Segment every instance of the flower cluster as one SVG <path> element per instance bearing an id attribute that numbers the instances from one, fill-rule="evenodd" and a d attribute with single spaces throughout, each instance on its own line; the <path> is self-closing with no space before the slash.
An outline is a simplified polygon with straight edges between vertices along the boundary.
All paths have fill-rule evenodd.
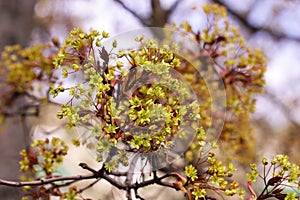
<path id="1" fill-rule="evenodd" d="M 48 94 L 47 92 L 49 88 L 57 79 L 54 74 L 53 56 L 57 49 L 53 44 L 46 44 L 42 45 L 36 45 L 31 47 L 23 48 L 20 45 L 6 46 L 1 54 L 0 69 L 0 87 L 1 91 L 0 98 L 0 123 L 5 121 L 5 117 L 12 115 L 11 112 L 14 112 L 13 108 L 14 108 L 16 100 L 21 97 L 26 97 L 32 101 L 39 102 L 44 102 L 48 100 Z M 23 108 L 16 108 L 20 110 Z M 25 111 L 22 112 L 23 116 Z"/>
<path id="2" fill-rule="evenodd" d="M 199 199 L 204 198 L 208 190 L 211 190 L 215 192 L 220 191 L 224 192 L 225 195 L 230 196 L 237 194 L 243 199 L 244 191 L 239 185 L 237 181 L 228 181 L 230 177 L 232 177 L 234 171 L 236 170 L 232 163 L 230 163 L 226 166 L 219 160 L 216 157 L 214 153 L 210 152 L 209 151 L 207 160 L 197 164 L 199 165 L 197 167 L 198 169 L 200 165 L 202 170 L 206 169 L 207 171 L 200 173 L 193 165 L 189 165 L 185 167 L 185 174 L 188 178 L 185 184 L 186 187 L 190 192 L 195 199 Z M 209 165 L 205 167 L 204 163 Z"/>
<path id="3" fill-rule="evenodd" d="M 104 161 L 103 154 L 109 153 L 111 148 L 121 144 L 126 147 L 118 151 L 124 158 L 124 150 L 131 153 L 140 152 L 145 153 L 167 148 L 173 146 L 173 139 L 178 136 L 183 138 L 189 134 L 179 127 L 191 125 L 196 132 L 197 122 L 200 118 L 199 107 L 197 101 L 189 87 L 172 74 L 174 69 L 180 67 L 181 61 L 176 54 L 176 45 L 163 44 L 161 48 L 156 39 L 146 39 L 142 36 L 135 39 L 138 49 L 117 49 L 117 41 L 113 41 L 109 50 L 98 41 L 109 36 L 103 31 L 101 35 L 96 31 L 85 33 L 79 29 L 74 29 L 70 34 L 60 49 L 54 62 L 56 66 L 62 68 L 62 76 L 67 79 L 70 74 L 80 74 L 83 78 L 82 82 L 66 89 L 61 85 L 51 88 L 50 93 L 54 98 L 60 93 L 68 91 L 70 99 L 67 103 L 62 105 L 61 111 L 57 113 L 58 118 L 68 118 L 68 127 L 83 126 L 89 130 L 97 141 L 98 161 Z M 110 172 L 117 166 L 116 161 L 120 158 L 116 155 L 105 164 Z M 80 105 L 74 105 L 74 101 L 80 101 Z"/>
<path id="4" fill-rule="evenodd" d="M 30 171 L 34 173 L 44 173 L 45 176 L 49 176 L 58 168 L 56 167 L 63 163 L 63 156 L 67 155 L 68 147 L 64 141 L 63 141 L 58 138 L 55 137 L 50 140 L 49 139 L 41 140 L 37 140 L 33 141 L 31 150 L 28 153 L 26 150 L 22 150 L 20 154 L 22 156 L 22 160 L 20 162 L 20 169 L 23 173 L 24 172 Z"/>
<path id="5" fill-rule="evenodd" d="M 22 158 L 20 162 L 20 171 L 27 174 L 21 176 L 21 180 L 31 181 L 38 179 L 46 179 L 60 176 L 61 175 L 57 172 L 58 166 L 62 164 L 64 156 L 67 155 L 68 147 L 66 143 L 62 140 L 58 138 L 54 137 L 50 140 L 48 139 L 42 140 L 34 140 L 29 150 L 21 150 L 20 154 Z M 57 195 L 61 194 L 60 189 L 55 187 L 49 190 L 50 186 L 43 185 L 41 186 L 24 186 L 23 188 L 26 193 L 21 200 L 27 200 L 31 198 L 35 199 L 42 198 L 50 198 L 50 195 Z"/>
<path id="6" fill-rule="evenodd" d="M 252 49 L 248 47 L 244 39 L 240 34 L 237 28 L 230 23 L 227 17 L 227 13 L 225 8 L 216 4 L 203 6 L 203 10 L 207 17 L 208 27 L 201 30 L 194 30 L 188 22 L 184 22 L 178 26 L 174 23 L 166 26 L 184 33 L 188 37 L 199 45 L 199 49 L 193 50 L 186 48 L 190 53 L 193 52 L 189 59 L 194 61 L 200 67 L 200 71 L 205 71 L 204 79 L 200 76 L 195 75 L 198 69 L 192 66 L 188 63 L 184 63 L 179 70 L 191 83 L 196 92 L 200 101 L 201 119 L 201 125 L 213 134 L 219 130 L 212 129 L 218 124 L 218 120 L 225 120 L 220 139 L 225 142 L 220 143 L 220 147 L 236 158 L 241 162 L 247 163 L 252 162 L 255 156 L 253 146 L 255 139 L 251 136 L 249 127 L 250 119 L 250 114 L 255 110 L 255 100 L 253 95 L 261 92 L 264 84 L 264 80 L 263 76 L 266 69 L 266 60 L 261 51 Z M 216 75 L 221 78 L 225 88 L 226 94 L 226 119 L 223 113 L 213 110 L 212 102 L 206 101 L 211 98 L 212 91 L 215 99 L 219 94 L 222 88 L 217 81 L 213 81 L 212 75 Z M 209 90 L 204 80 L 208 80 L 212 82 L 211 87 L 214 90 Z M 208 56 L 212 59 L 203 65 L 203 59 Z M 247 156 L 243 156 L 243 152 L 247 152 Z"/>
<path id="7" fill-rule="evenodd" d="M 267 199 L 273 197 L 278 199 L 291 200 L 297 200 L 296 196 L 299 196 L 300 184 L 300 170 L 298 165 L 292 164 L 289 160 L 288 156 L 280 154 L 272 158 L 268 163 L 266 158 L 262 158 L 263 172 L 261 173 L 259 172 L 255 164 L 250 164 L 251 172 L 247 173 L 247 177 L 248 181 L 252 182 L 256 182 L 258 178 L 261 180 L 264 187 L 260 194 L 256 196 L 260 199 Z M 289 187 L 292 190 L 288 191 Z"/>

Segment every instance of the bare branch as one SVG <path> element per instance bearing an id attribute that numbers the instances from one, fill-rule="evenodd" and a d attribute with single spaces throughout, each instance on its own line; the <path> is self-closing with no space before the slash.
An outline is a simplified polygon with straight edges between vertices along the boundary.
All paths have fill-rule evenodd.
<path id="1" fill-rule="evenodd" d="M 170 8 L 169 8 L 167 12 L 169 13 L 168 16 L 170 16 L 177 8 L 180 4 L 180 3 L 184 1 L 180 0 L 177 0 L 177 2 L 176 0 Z"/>
<path id="2" fill-rule="evenodd" d="M 98 171 L 97 171 L 94 169 L 90 167 L 85 163 L 80 163 L 79 166 L 84 169 L 89 171 L 96 175 L 102 173 L 104 172 Z"/>
<path id="3" fill-rule="evenodd" d="M 163 9 L 161 5 L 160 0 L 151 0 L 152 14 L 152 16 L 150 16 L 151 24 L 151 26 L 156 27 L 163 27 L 166 23 L 167 22 L 169 13 L 165 10 Z"/>
<path id="4" fill-rule="evenodd" d="M 52 184 L 59 181 L 68 181 L 70 182 L 54 185 L 51 189 L 70 185 L 78 181 L 89 179 L 97 179 L 87 186 L 81 189 L 78 193 L 79 193 L 91 187 L 95 184 L 102 179 L 106 180 L 112 185 L 121 190 L 125 190 L 129 194 L 132 189 L 134 190 L 136 195 L 141 199 L 136 191 L 140 188 L 155 184 L 176 189 L 178 189 L 171 183 L 167 182 L 163 182 L 163 180 L 173 176 L 169 174 L 166 174 L 160 177 L 155 176 L 151 179 L 140 183 L 120 183 L 118 180 L 114 179 L 114 176 L 126 176 L 126 174 L 120 173 L 114 172 L 116 173 L 110 173 L 102 167 L 99 171 L 93 169 L 84 163 L 80 163 L 79 166 L 93 173 L 83 175 L 60 177 L 51 178 L 34 181 L 27 181 L 23 182 L 17 181 L 9 181 L 0 179 L 0 185 L 15 187 L 32 186 L 39 186 L 52 183 Z"/>
<path id="5" fill-rule="evenodd" d="M 132 14 L 135 18 L 139 20 L 140 23 L 144 26 L 149 26 L 149 24 L 145 22 L 148 21 L 139 15 L 134 11 L 130 8 L 124 3 L 120 0 L 114 0 L 114 2 L 118 3 L 120 5 L 127 11 Z"/>
<path id="6" fill-rule="evenodd" d="M 102 179 L 100 178 L 97 179 L 88 185 L 83 188 L 82 188 L 76 193 L 81 193 L 86 190 L 92 187 Z"/>
<path id="7" fill-rule="evenodd" d="M 261 27 L 253 26 L 255 25 L 251 24 L 247 19 L 247 16 L 245 15 L 240 14 L 234 10 L 229 6 L 227 4 L 220 0 L 212 0 L 213 2 L 221 5 L 225 7 L 226 7 L 227 10 L 229 14 L 239 21 L 243 26 L 249 30 L 252 34 L 257 32 L 259 31 L 263 31 L 268 33 L 277 40 L 284 39 L 289 39 L 300 42 L 300 37 L 289 35 L 286 34 L 278 31 L 273 30 L 271 27 L 265 27 L 267 26 Z"/>
<path id="8" fill-rule="evenodd" d="M 60 181 L 67 181 L 82 180 L 95 178 L 94 175 L 95 174 L 88 174 L 86 175 L 82 175 L 63 177 L 58 177 L 46 179 L 36 180 L 38 181 L 27 181 L 23 182 L 17 181 L 9 181 L 1 179 L 0 180 L 0 185 L 2 185 L 14 187 L 32 186 L 36 186 L 43 185 Z"/>
<path id="9" fill-rule="evenodd" d="M 161 4 L 161 0 L 151 0 L 152 11 L 152 15 L 149 21 L 151 21 L 151 26 L 158 27 L 164 27 L 164 26 L 169 20 L 171 15 L 176 9 L 182 1 L 183 0 L 178 0 L 174 2 L 172 6 L 167 10 L 164 9 Z"/>
<path id="10" fill-rule="evenodd" d="M 120 0 L 113 0 L 120 5 L 127 11 L 133 15 L 134 17 L 138 19 L 140 23 L 144 26 L 159 27 L 163 27 L 168 21 L 170 16 L 173 12 L 179 5 L 182 1 L 183 0 L 178 0 L 174 2 L 172 6 L 167 10 L 163 9 L 163 8 L 161 5 L 160 0 L 151 0 L 151 5 L 152 13 L 148 18 L 144 18 L 139 15 L 133 10 L 126 5 L 125 3 Z"/>

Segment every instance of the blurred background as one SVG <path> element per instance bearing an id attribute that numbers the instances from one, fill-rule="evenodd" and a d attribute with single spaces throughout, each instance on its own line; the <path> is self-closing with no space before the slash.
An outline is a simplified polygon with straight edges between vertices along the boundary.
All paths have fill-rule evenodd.
<path id="1" fill-rule="evenodd" d="M 251 47 L 262 49 L 268 60 L 268 65 L 265 78 L 266 82 L 265 93 L 257 96 L 257 108 L 252 118 L 253 130 L 256 140 L 257 155 L 261 156 L 271 157 L 277 153 L 284 153 L 289 155 L 292 161 L 300 165 L 300 68 L 299 64 L 300 54 L 300 0 L 245 0 L 241 1 L 231 0 L 145 0 L 141 1 L 123 0 L 12 0 L 0 0 L 0 49 L 9 44 L 20 44 L 26 46 L 50 41 L 52 37 L 57 37 L 61 40 L 67 36 L 69 30 L 79 27 L 87 31 L 91 29 L 104 30 L 109 32 L 111 36 L 145 26 L 156 27 L 162 27 L 169 22 L 181 23 L 188 20 L 195 29 L 202 26 L 205 21 L 205 16 L 201 11 L 201 5 L 208 3 L 218 3 L 225 6 L 232 21 L 239 29 Z M 24 122 L 18 117 L 11 117 L 5 126 L 0 126 L 0 177 L 6 179 L 17 180 L 19 175 L 19 151 L 26 147 L 27 138 L 26 134 L 33 134 L 36 130 L 37 125 L 43 129 L 52 129 L 59 126 L 60 121 L 54 123 L 56 105 L 52 105 L 42 109 L 53 111 L 53 116 L 42 116 L 38 119 L 33 119 L 30 123 Z M 15 188 L 11 188 L 0 186 L 0 196 L 4 199 L 19 199 L 20 195 Z"/>

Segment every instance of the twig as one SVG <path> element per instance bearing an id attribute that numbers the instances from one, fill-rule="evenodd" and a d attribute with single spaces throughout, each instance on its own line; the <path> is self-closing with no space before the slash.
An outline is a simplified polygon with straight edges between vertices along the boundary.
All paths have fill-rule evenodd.
<path id="1" fill-rule="evenodd" d="M 20 118 L 23 131 L 24 138 L 24 142 L 25 148 L 27 153 L 29 153 L 30 149 L 30 140 L 29 136 L 30 136 L 28 127 L 26 123 L 26 115 L 21 115 Z"/>
<path id="2" fill-rule="evenodd" d="M 94 178 L 94 174 L 88 174 L 86 175 L 69 176 L 65 177 L 58 177 L 46 179 L 42 179 L 37 181 L 26 181 L 22 182 L 18 181 L 10 181 L 2 179 L 0 179 L 0 185 L 2 185 L 14 187 L 32 186 L 36 186 L 43 185 L 60 181 L 66 181 L 81 180 L 90 179 Z"/>
<path id="3" fill-rule="evenodd" d="M 136 19 L 138 19 L 143 26 L 150 26 L 148 25 L 150 24 L 146 23 L 146 19 L 143 18 L 130 8 L 124 3 L 120 0 L 113 0 L 120 5 L 127 11 L 133 15 Z"/>
<path id="4" fill-rule="evenodd" d="M 172 6 L 168 9 L 168 11 L 171 15 L 171 12 L 175 12 L 173 11 L 176 10 L 180 3 L 184 1 L 181 0 L 178 0 L 174 2 Z"/>
<path id="5" fill-rule="evenodd" d="M 100 181 L 102 179 L 100 178 L 97 179 L 88 185 L 83 188 L 82 188 L 78 191 L 77 192 L 77 193 L 81 193 L 86 190 L 90 188 Z"/>
<path id="6" fill-rule="evenodd" d="M 135 193 L 135 197 L 138 199 L 143 200 L 145 199 L 141 197 L 138 193 L 137 189 L 135 189 L 134 191 Z"/>
<path id="7" fill-rule="evenodd" d="M 52 191 L 57 188 L 65 187 L 73 184 L 81 180 L 75 180 L 61 184 L 58 184 L 52 183 L 52 187 L 49 188 L 49 190 L 48 188 L 46 192 L 49 193 L 51 192 L 49 191 Z"/>

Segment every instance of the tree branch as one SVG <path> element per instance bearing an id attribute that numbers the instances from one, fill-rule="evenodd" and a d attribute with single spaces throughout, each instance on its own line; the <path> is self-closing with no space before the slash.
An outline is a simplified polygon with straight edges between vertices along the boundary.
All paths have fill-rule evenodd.
<path id="1" fill-rule="evenodd" d="M 65 177 L 58 177 L 46 179 L 42 179 L 37 181 L 26 181 L 22 182 L 18 181 L 9 181 L 2 179 L 0 179 L 0 185 L 2 185 L 14 187 L 32 186 L 36 186 L 43 185 L 60 181 L 67 181 L 82 180 L 95 178 L 94 175 L 95 174 L 88 174 L 86 175 L 69 176 Z"/>
<path id="2" fill-rule="evenodd" d="M 130 8 L 124 3 L 120 0 L 114 0 L 114 2 L 118 3 L 120 5 L 127 11 L 132 14 L 135 18 L 139 20 L 140 23 L 144 26 L 149 26 L 149 24 L 145 22 L 148 21 L 139 15 L 134 11 Z"/>
<path id="3" fill-rule="evenodd" d="M 171 176 L 170 174 L 166 174 L 160 177 L 154 177 L 154 178 L 140 183 L 136 183 L 131 186 L 133 188 L 140 188 L 148 186 L 154 184 L 156 184 L 164 186 L 170 187 L 174 189 L 175 189 L 174 185 L 172 184 L 162 182 L 162 180 L 167 178 Z"/>
<path id="4" fill-rule="evenodd" d="M 274 38 L 277 40 L 284 39 L 290 39 L 295 41 L 300 42 L 300 37 L 285 34 L 279 31 L 275 31 L 270 27 L 259 27 L 255 26 L 248 21 L 246 15 L 244 16 L 241 14 L 240 14 L 234 10 L 229 6 L 221 0 L 212 0 L 213 2 L 223 6 L 227 8 L 228 13 L 236 19 L 253 34 L 259 31 L 263 31 L 268 33 Z"/>
<path id="5" fill-rule="evenodd" d="M 99 178 L 95 180 L 91 183 L 83 188 L 82 188 L 76 193 L 81 193 L 86 190 L 92 187 L 102 179 L 100 178 Z"/>
<path id="6" fill-rule="evenodd" d="M 173 176 L 170 174 L 166 174 L 160 177 L 155 176 L 151 179 L 140 183 L 128 183 L 124 184 L 119 182 L 111 176 L 126 176 L 126 173 L 110 173 L 106 171 L 103 167 L 98 171 L 90 167 L 84 163 L 80 163 L 79 166 L 93 173 L 83 175 L 60 177 L 51 178 L 34 181 L 27 181 L 23 182 L 17 181 L 11 181 L 0 179 L 0 185 L 15 187 L 32 186 L 39 186 L 57 182 L 62 181 L 71 181 L 60 185 L 55 185 L 55 188 L 59 187 L 63 187 L 74 183 L 78 181 L 89 179 L 97 179 L 89 185 L 79 191 L 81 191 L 91 187 L 101 179 L 108 181 L 112 185 L 121 190 L 129 191 L 134 190 L 137 195 L 137 189 L 144 187 L 154 184 L 172 188 L 176 190 L 178 189 L 171 183 L 167 182 L 163 182 L 163 180 Z"/>
<path id="7" fill-rule="evenodd" d="M 140 23 L 144 26 L 159 27 L 163 27 L 168 21 L 170 16 L 173 12 L 179 5 L 182 1 L 183 0 L 176 0 L 168 10 L 163 9 L 161 5 L 160 0 L 151 0 L 151 5 L 152 13 L 148 18 L 144 18 L 139 15 L 133 10 L 128 7 L 125 3 L 120 0 L 113 0 L 120 5 L 127 11 L 133 15 L 134 17 L 138 19 Z"/>
<path id="8" fill-rule="evenodd" d="M 172 13 L 173 12 L 175 11 L 181 2 L 184 2 L 182 0 L 178 0 L 174 2 L 173 5 L 166 11 L 169 13 L 168 16 L 169 17 Z"/>
<path id="9" fill-rule="evenodd" d="M 171 15 L 174 11 L 179 5 L 182 1 L 180 0 L 175 1 L 169 9 L 164 9 L 161 4 L 161 0 L 151 0 L 152 14 L 152 16 L 150 16 L 149 21 L 151 21 L 151 26 L 156 27 L 164 27 L 164 25 L 168 22 Z"/>

